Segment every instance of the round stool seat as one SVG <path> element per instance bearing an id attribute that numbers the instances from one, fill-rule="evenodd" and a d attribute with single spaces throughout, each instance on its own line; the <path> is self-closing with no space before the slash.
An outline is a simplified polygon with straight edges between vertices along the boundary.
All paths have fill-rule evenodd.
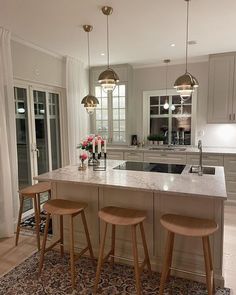
<path id="1" fill-rule="evenodd" d="M 105 221 L 105 222 L 116 225 L 133 225 L 138 224 L 142 222 L 146 219 L 146 215 L 145 211 L 140 210 L 123 208 L 110 206 L 108 207 L 102 208 L 99 212 L 99 217 Z"/>
<path id="2" fill-rule="evenodd" d="M 172 214 L 166 214 L 161 217 L 160 221 L 163 226 L 169 231 L 178 234 L 186 236 L 199 237 L 209 236 L 210 235 L 217 231 L 218 227 L 217 223 L 213 220 L 197 218 Z"/>
<path id="3" fill-rule="evenodd" d="M 50 182 L 41 182 L 36 184 L 25 188 L 19 191 L 22 195 L 30 197 L 35 196 L 33 195 L 38 194 L 46 192 L 50 190 L 51 190 L 51 186 Z"/>
<path id="4" fill-rule="evenodd" d="M 46 202 L 43 207 L 46 211 L 47 212 L 51 214 L 62 215 L 71 215 L 76 214 L 80 212 L 86 208 L 88 206 L 87 203 L 77 202 L 68 200 L 58 199 L 54 199 Z"/>

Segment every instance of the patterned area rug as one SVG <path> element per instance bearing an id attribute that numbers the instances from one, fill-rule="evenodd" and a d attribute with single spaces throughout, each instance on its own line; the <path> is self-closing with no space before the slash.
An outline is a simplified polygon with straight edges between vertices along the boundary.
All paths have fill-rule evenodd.
<path id="1" fill-rule="evenodd" d="M 35 231 L 36 226 L 35 225 L 35 218 L 34 214 L 30 214 L 32 215 L 26 217 L 26 218 L 22 220 L 21 225 L 21 226 L 24 230 Z M 43 210 L 40 214 L 40 233 L 44 234 L 44 230 L 46 222 L 46 214 Z M 51 235 L 52 235 L 52 220 L 50 220 L 48 234 Z"/>
<path id="2" fill-rule="evenodd" d="M 76 266 L 77 275 L 76 278 L 77 288 L 73 291 L 70 285 L 71 283 L 69 268 L 69 255 L 66 254 L 62 259 L 57 251 L 51 251 L 46 254 L 44 268 L 40 279 L 37 278 L 39 259 L 39 254 L 37 253 L 32 256 L 0 279 L 0 295 L 16 295 L 14 294 L 28 295 L 39 294 L 37 295 L 54 294 L 59 295 L 72 294 L 93 295 L 92 291 L 94 283 L 96 268 L 91 259 L 87 258 L 81 258 L 77 261 Z M 116 264 L 113 270 L 108 262 L 104 266 L 99 287 L 98 294 L 111 295 L 122 295 L 135 294 L 135 285 L 133 268 L 120 264 Z M 174 295 L 207 295 L 206 286 L 203 284 L 188 280 L 180 279 L 172 276 L 165 290 L 165 295 L 169 294 Z M 160 274 L 154 273 L 150 278 L 146 270 L 142 275 L 143 295 L 154 295 L 158 294 L 160 278 Z M 230 289 L 218 289 L 216 295 L 230 295 Z"/>

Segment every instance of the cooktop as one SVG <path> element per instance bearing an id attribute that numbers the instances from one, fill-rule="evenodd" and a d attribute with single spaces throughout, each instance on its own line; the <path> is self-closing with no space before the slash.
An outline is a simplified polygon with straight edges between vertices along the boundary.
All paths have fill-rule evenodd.
<path id="1" fill-rule="evenodd" d="M 140 162 L 135 162 L 127 161 L 118 166 L 113 168 L 113 169 L 120 170 L 130 170 L 134 171 L 153 172 L 168 173 L 177 174 L 181 174 L 185 167 L 185 165 L 175 164 L 154 163 Z"/>

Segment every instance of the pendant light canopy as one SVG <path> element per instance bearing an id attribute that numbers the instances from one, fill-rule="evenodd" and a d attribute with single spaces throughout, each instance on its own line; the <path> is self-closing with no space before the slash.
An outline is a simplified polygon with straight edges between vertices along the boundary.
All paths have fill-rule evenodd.
<path id="1" fill-rule="evenodd" d="M 189 4 L 190 0 L 183 0 L 187 2 L 187 19 L 186 38 L 186 69 L 185 74 L 177 78 L 175 82 L 174 87 L 180 95 L 182 100 L 184 101 L 190 98 L 195 89 L 196 88 L 200 85 L 199 84 L 196 78 L 189 73 L 188 70 L 187 65 L 188 67 L 188 48 L 189 42 L 188 38 L 189 28 Z"/>
<path id="2" fill-rule="evenodd" d="M 108 16 L 112 14 L 113 10 L 113 8 L 112 7 L 104 6 L 102 9 L 103 14 L 107 16 L 107 69 L 100 74 L 98 80 L 98 81 L 102 87 L 105 92 L 112 91 L 114 90 L 116 86 L 119 81 L 119 77 L 118 76 L 114 70 L 110 68 L 110 64 L 109 57 L 110 59 L 109 52 L 109 29 Z"/>
<path id="3" fill-rule="evenodd" d="M 90 94 L 89 94 L 83 98 L 81 102 L 81 104 L 84 104 L 84 106 L 89 115 L 93 114 L 95 109 L 99 103 L 98 99 L 94 96 Z M 86 33 L 87 33 L 88 49 L 88 65 L 89 77 L 90 75 L 90 49 L 89 34 L 92 30 L 94 28 L 90 25 L 84 25 L 83 28 Z M 89 80 L 90 82 L 90 79 Z"/>

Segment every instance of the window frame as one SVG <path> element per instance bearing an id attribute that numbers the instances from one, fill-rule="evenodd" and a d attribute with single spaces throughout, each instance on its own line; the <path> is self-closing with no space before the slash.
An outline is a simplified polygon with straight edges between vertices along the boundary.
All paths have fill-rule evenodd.
<path id="1" fill-rule="evenodd" d="M 128 89 L 127 82 L 121 82 L 117 84 L 118 86 L 123 85 L 125 85 L 125 141 L 123 142 L 117 142 L 113 140 L 113 104 L 112 106 L 113 101 L 112 100 L 113 96 L 113 92 L 108 93 L 108 144 L 111 145 L 119 145 L 124 146 L 122 145 L 127 145 L 128 139 L 128 132 L 127 128 L 128 124 L 127 125 L 128 105 Z M 96 111 L 95 111 L 91 119 L 91 129 L 92 133 L 96 134 L 97 133 L 96 124 Z M 93 88 L 93 95 L 95 95 L 95 87 L 100 86 L 101 88 L 101 85 L 97 83 L 96 83 Z"/>
<path id="2" fill-rule="evenodd" d="M 155 96 L 165 96 L 166 94 L 166 89 L 160 89 L 162 90 L 144 91 L 143 94 L 143 138 L 145 142 L 147 139 L 147 137 L 150 133 L 150 97 Z M 192 95 L 192 103 L 191 124 L 191 140 L 190 145 L 195 145 L 196 140 L 196 122 L 197 100 L 197 91 L 196 89 Z M 156 117 L 168 118 L 168 130 L 172 129 L 172 117 L 176 117 L 176 115 L 171 113 L 161 115 L 156 115 Z M 167 96 L 173 96 L 178 95 L 175 89 L 167 89 Z M 171 132 L 169 132 L 168 144 L 171 144 Z"/>

